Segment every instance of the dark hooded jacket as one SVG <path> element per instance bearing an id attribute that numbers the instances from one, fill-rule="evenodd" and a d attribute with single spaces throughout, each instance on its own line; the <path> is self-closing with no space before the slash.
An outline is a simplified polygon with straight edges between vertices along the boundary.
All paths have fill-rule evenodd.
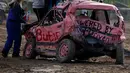
<path id="1" fill-rule="evenodd" d="M 14 39 L 21 35 L 21 23 L 25 23 L 24 18 L 23 20 L 24 11 L 20 6 L 18 3 L 13 3 L 9 5 L 11 6 L 10 7 L 8 15 L 7 22 L 6 26 L 8 35 L 10 38 Z"/>
<path id="2" fill-rule="evenodd" d="M 13 3 L 12 3 L 9 5 L 10 7 L 8 15 L 9 13 L 8 18 L 8 20 L 16 21 L 17 22 L 22 23 L 26 22 L 23 20 L 24 12 L 24 11 L 17 2 Z"/>

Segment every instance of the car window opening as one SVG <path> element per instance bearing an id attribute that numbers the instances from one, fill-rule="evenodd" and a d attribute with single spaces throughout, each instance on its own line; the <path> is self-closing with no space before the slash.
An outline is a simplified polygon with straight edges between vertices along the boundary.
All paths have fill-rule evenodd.
<path id="1" fill-rule="evenodd" d="M 119 23 L 118 25 L 119 21 L 119 18 L 116 14 L 114 10 L 113 11 L 111 10 L 97 10 L 83 9 L 78 9 L 77 11 L 76 9 L 75 15 L 77 19 L 83 19 L 81 18 L 86 19 L 90 19 L 95 20 L 106 24 L 110 24 L 109 25 L 118 27 Z"/>
<path id="2" fill-rule="evenodd" d="M 45 18 L 45 19 L 42 24 L 43 25 L 45 26 L 55 24 L 59 22 L 63 21 L 63 19 L 60 13 L 61 12 L 59 12 L 56 10 L 51 10 Z"/>

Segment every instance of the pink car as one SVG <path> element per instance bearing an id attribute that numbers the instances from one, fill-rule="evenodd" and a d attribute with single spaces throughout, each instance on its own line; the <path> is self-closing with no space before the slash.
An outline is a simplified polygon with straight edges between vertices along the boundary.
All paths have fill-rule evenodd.
<path id="1" fill-rule="evenodd" d="M 63 3 L 59 3 L 57 7 L 55 7 L 51 10 L 48 13 L 43 19 L 42 21 L 35 23 L 31 25 L 27 25 L 28 27 L 25 32 L 24 34 L 27 41 L 25 47 L 24 52 L 24 56 L 27 58 L 34 58 L 38 55 L 45 57 L 56 57 L 56 59 L 60 62 L 69 62 L 72 60 L 86 60 L 92 57 L 95 57 L 107 55 L 113 58 L 116 58 L 116 63 L 121 64 L 123 64 L 124 60 L 124 51 L 123 42 L 125 39 L 124 33 L 125 31 L 125 26 L 123 18 L 120 12 L 116 6 L 109 4 L 101 3 L 93 1 L 87 1 L 83 0 L 81 1 L 77 0 L 75 1 L 70 2 L 68 1 Z"/>

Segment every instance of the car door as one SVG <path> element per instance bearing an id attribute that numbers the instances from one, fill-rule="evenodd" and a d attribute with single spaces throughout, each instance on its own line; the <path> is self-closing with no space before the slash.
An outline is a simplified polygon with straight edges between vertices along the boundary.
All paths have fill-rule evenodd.
<path id="1" fill-rule="evenodd" d="M 42 22 L 41 20 L 41 25 L 37 27 L 36 32 L 36 40 L 37 42 L 46 43 L 55 43 L 62 37 L 64 29 L 64 24 L 62 15 L 55 9 L 52 9 L 46 16 L 43 20 Z"/>

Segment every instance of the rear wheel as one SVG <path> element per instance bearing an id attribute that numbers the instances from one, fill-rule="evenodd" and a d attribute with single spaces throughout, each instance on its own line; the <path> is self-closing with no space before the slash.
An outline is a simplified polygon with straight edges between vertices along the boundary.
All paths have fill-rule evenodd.
<path id="1" fill-rule="evenodd" d="M 110 55 L 112 59 L 113 58 L 116 59 L 116 64 L 124 64 L 124 48 L 123 43 L 119 43 L 115 45 L 115 50 L 112 51 Z"/>
<path id="2" fill-rule="evenodd" d="M 29 39 L 25 45 L 24 51 L 23 54 L 25 58 L 30 59 L 35 59 L 37 54 L 36 53 L 35 49 L 36 47 L 36 42 L 35 38 L 30 38 L 32 39 Z"/>
<path id="3" fill-rule="evenodd" d="M 124 48 L 123 43 L 119 43 L 118 45 L 117 43 L 116 50 L 116 64 L 124 64 Z"/>
<path id="4" fill-rule="evenodd" d="M 60 43 L 56 51 L 56 57 L 59 62 L 63 63 L 70 62 L 73 58 L 74 60 L 75 52 L 75 46 L 74 42 L 68 39 L 63 39 Z"/>

